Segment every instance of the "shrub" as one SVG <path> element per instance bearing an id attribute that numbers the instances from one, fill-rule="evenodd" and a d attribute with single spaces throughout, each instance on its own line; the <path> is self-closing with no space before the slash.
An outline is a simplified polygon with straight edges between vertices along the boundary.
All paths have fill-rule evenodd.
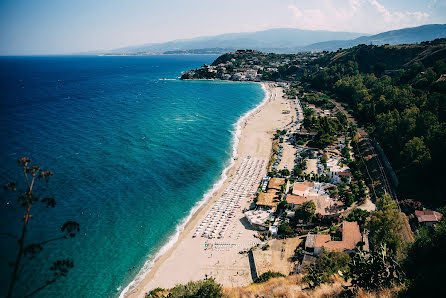
<path id="1" fill-rule="evenodd" d="M 316 287 L 323 283 L 327 282 L 330 276 L 337 273 L 347 274 L 349 271 L 349 266 L 351 262 L 351 259 L 347 253 L 341 252 L 327 252 L 324 250 L 316 260 L 316 262 L 307 268 L 307 273 L 304 277 L 304 281 L 307 282 L 308 286 L 312 288 Z"/>
<path id="2" fill-rule="evenodd" d="M 361 231 L 364 227 L 367 219 L 370 215 L 370 214 L 368 211 L 359 209 L 360 208 L 354 208 L 351 213 L 347 216 L 346 220 L 350 222 L 358 222 L 359 227 L 360 225 Z"/>
<path id="3" fill-rule="evenodd" d="M 277 277 L 284 277 L 286 276 L 279 272 L 277 272 L 267 271 L 258 277 L 254 282 L 255 283 L 260 283 L 267 282 L 269 279 Z"/>
<path id="4" fill-rule="evenodd" d="M 213 278 L 203 280 L 194 282 L 190 282 L 185 285 L 178 285 L 171 289 L 168 297 L 176 297 L 180 298 L 191 297 L 199 297 L 206 298 L 204 297 L 218 298 L 223 297 L 222 286 L 216 282 Z"/>

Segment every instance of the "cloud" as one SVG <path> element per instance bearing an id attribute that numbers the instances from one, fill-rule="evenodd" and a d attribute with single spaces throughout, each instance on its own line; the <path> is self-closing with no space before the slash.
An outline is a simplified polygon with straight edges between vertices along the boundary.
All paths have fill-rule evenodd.
<path id="1" fill-rule="evenodd" d="M 298 0 L 287 6 L 294 17 L 294 25 L 302 29 L 342 31 L 352 31 L 368 33 L 375 33 L 389 30 L 421 25 L 426 23 L 430 17 L 429 13 L 422 11 L 392 11 L 387 8 L 377 0 L 324 0 L 302 1 Z"/>

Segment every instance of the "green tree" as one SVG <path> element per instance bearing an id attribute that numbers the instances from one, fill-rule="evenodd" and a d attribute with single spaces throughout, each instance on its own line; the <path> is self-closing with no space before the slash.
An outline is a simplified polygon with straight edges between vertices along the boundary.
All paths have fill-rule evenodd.
<path id="1" fill-rule="evenodd" d="M 358 208 L 354 208 L 348 215 L 346 219 L 347 221 L 352 222 L 357 222 L 361 229 L 362 230 L 364 229 L 366 222 L 370 215 L 370 212 L 366 211 L 368 210 L 363 210 Z"/>
<path id="2" fill-rule="evenodd" d="M 286 222 L 283 222 L 279 225 L 278 230 L 278 234 L 283 236 L 288 237 L 293 236 L 295 233 L 294 229 L 290 226 L 290 224 Z"/>
<path id="3" fill-rule="evenodd" d="M 308 201 L 301 204 L 296 208 L 295 215 L 295 220 L 303 220 L 303 222 L 311 222 L 315 214 L 316 208 L 316 204 L 312 201 Z"/>
<path id="4" fill-rule="evenodd" d="M 406 143 L 402 152 L 401 153 L 401 157 L 403 161 L 408 167 L 412 167 L 417 169 L 424 166 L 431 160 L 431 156 L 429 151 L 424 142 L 424 137 L 414 137 Z"/>
<path id="5" fill-rule="evenodd" d="M 288 176 L 290 175 L 290 171 L 287 169 L 283 169 L 279 171 L 279 174 L 283 176 Z"/>
<path id="6" fill-rule="evenodd" d="M 287 201 L 284 200 L 282 201 L 278 204 L 276 211 L 276 214 L 279 214 L 281 210 L 284 211 L 287 209 L 288 205 Z"/>
<path id="7" fill-rule="evenodd" d="M 397 253 L 398 250 L 401 244 L 401 234 L 402 224 L 396 204 L 392 201 L 390 196 L 387 194 L 377 200 L 377 210 L 371 213 L 369 223 L 368 221 L 369 239 L 374 246 L 374 247 L 378 247 L 385 244 L 392 252 Z"/>

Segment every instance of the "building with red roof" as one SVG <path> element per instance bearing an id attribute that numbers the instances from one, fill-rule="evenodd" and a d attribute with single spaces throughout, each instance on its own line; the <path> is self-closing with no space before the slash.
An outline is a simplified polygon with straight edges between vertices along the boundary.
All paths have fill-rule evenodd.
<path id="1" fill-rule="evenodd" d="M 432 226 L 440 221 L 443 215 L 441 213 L 434 211 L 424 211 L 416 210 L 415 212 L 418 222 L 419 223 L 426 226 Z"/>

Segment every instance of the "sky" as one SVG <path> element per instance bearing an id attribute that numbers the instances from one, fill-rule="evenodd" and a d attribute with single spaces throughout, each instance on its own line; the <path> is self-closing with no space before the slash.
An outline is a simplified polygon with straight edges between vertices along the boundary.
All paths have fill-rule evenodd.
<path id="1" fill-rule="evenodd" d="M 222 0 L 58 0 L 0 0 L 0 55 L 51 54 L 68 54 L 99 50 L 108 50 L 128 46 L 228 33 L 257 31 L 274 28 L 293 28 L 315 30 L 346 31 L 372 34 L 390 30 L 429 24 L 446 24 L 446 0 Z"/>

